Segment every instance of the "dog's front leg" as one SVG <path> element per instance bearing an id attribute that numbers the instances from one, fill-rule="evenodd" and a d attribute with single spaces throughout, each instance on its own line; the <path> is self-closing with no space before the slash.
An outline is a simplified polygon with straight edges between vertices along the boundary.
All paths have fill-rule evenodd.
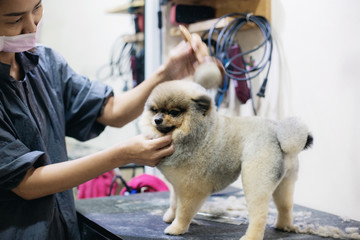
<path id="1" fill-rule="evenodd" d="M 175 189 L 177 200 L 176 215 L 175 219 L 170 226 L 167 227 L 164 232 L 170 235 L 177 235 L 184 234 L 188 229 L 192 219 L 200 208 L 206 199 L 209 195 L 208 193 L 193 191 L 190 189 L 183 189 L 179 190 Z"/>
<path id="2" fill-rule="evenodd" d="M 173 187 L 171 185 L 170 187 L 170 206 L 165 213 L 163 217 L 163 221 L 167 223 L 171 223 L 175 219 L 176 209 L 177 200 L 176 199 L 176 194 Z"/>

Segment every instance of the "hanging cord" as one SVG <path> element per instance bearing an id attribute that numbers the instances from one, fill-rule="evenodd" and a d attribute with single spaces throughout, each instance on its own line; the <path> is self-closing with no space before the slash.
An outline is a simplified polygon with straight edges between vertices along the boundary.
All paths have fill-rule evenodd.
<path id="1" fill-rule="evenodd" d="M 230 13 L 219 18 L 216 22 L 209 30 L 210 31 L 204 33 L 202 38 L 204 38 L 207 33 L 207 43 L 211 56 L 216 56 L 224 65 L 226 75 L 224 87 L 218 90 L 219 100 L 223 98 L 223 94 L 227 91 L 229 78 L 238 81 L 249 81 L 258 76 L 261 72 L 267 68 L 267 72 L 257 96 L 261 97 L 265 97 L 265 93 L 271 62 L 273 44 L 270 24 L 266 18 L 262 16 L 255 16 L 251 13 L 247 14 L 241 13 Z M 246 52 L 242 52 L 231 57 L 231 47 L 237 44 L 235 37 L 241 28 L 249 22 L 254 23 L 260 30 L 265 40 L 252 50 Z M 253 66 L 247 69 L 236 65 L 235 63 L 237 59 L 258 51 L 261 47 L 265 50 L 260 60 Z M 233 17 L 234 19 L 226 26 L 220 30 L 216 29 L 218 23 L 223 19 L 228 17 Z M 218 102 L 218 106 L 222 102 Z"/>
<path id="2" fill-rule="evenodd" d="M 125 42 L 122 40 L 124 36 L 120 36 L 114 43 L 111 50 L 110 62 L 107 64 L 99 68 L 96 74 L 97 80 L 102 81 L 104 81 L 116 76 L 122 76 L 122 75 L 131 73 L 130 62 L 130 57 L 133 50 L 134 52 L 134 47 L 132 43 Z"/>

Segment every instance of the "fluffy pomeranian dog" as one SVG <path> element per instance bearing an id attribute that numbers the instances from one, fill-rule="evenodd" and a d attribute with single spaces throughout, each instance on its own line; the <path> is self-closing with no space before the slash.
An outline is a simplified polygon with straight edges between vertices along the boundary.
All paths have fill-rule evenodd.
<path id="1" fill-rule="evenodd" d="M 168 134 L 172 134 L 175 150 L 174 154 L 164 159 L 156 166 L 162 173 L 172 186 L 170 194 L 170 206 L 163 217 L 164 222 L 171 223 L 164 232 L 171 235 L 179 235 L 185 233 L 188 229 L 191 221 L 206 199 L 213 193 L 223 189 L 236 180 L 241 172 L 242 182 L 249 214 L 249 225 L 245 235 L 240 239 L 263 239 L 269 203 L 272 197 L 278 210 L 276 227 L 284 230 L 292 226 L 293 219 L 292 215 L 294 186 L 298 170 L 298 160 L 297 155 L 312 144 L 312 137 L 306 125 L 297 118 L 289 118 L 278 122 L 259 117 L 228 117 L 218 114 L 213 99 L 203 87 L 193 81 L 181 80 L 176 80 L 159 84 L 152 92 L 148 99 L 143 113 L 140 120 L 140 126 L 143 134 L 151 138 L 155 138 Z"/>

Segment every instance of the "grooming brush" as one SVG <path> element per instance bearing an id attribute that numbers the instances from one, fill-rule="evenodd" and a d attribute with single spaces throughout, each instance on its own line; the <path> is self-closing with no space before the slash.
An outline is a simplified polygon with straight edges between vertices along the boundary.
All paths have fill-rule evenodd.
<path id="1" fill-rule="evenodd" d="M 194 80 L 201 85 L 206 89 L 217 88 L 222 84 L 224 75 L 224 70 L 222 64 L 216 59 L 209 57 L 202 58 L 197 50 L 193 48 L 194 53 L 196 58 L 200 65 L 196 68 L 194 76 Z M 190 43 L 191 47 L 192 36 L 186 27 L 182 25 L 179 25 L 179 29 L 184 40 Z"/>

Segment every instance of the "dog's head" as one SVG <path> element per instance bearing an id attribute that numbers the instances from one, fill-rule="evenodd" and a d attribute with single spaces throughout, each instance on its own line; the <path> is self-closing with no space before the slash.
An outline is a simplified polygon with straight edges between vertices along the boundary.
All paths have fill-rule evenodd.
<path id="1" fill-rule="evenodd" d="M 152 92 L 145 105 L 145 109 L 140 121 L 141 130 L 146 135 L 153 138 L 165 135 L 171 132 L 173 133 L 173 139 L 177 135 L 185 136 L 195 131 L 196 132 L 203 125 L 207 125 L 205 122 L 210 115 L 214 107 L 214 103 L 211 97 L 207 93 L 205 89 L 195 82 L 184 80 L 175 80 L 159 84 Z"/>

